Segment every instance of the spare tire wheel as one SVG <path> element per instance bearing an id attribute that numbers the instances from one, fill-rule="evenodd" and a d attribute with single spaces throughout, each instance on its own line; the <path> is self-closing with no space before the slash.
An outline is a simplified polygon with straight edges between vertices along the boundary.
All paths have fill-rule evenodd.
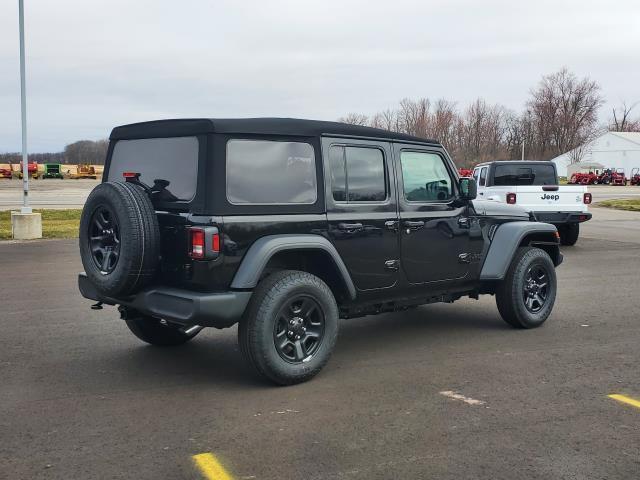
<path id="1" fill-rule="evenodd" d="M 135 293 L 150 283 L 158 271 L 160 251 L 160 234 L 155 210 L 150 199 L 142 188 L 131 183 L 113 182 L 105 182 L 93 189 L 86 202 L 81 216 L 79 236 L 80 253 L 85 272 L 88 278 L 101 293 L 107 296 L 117 297 Z"/>

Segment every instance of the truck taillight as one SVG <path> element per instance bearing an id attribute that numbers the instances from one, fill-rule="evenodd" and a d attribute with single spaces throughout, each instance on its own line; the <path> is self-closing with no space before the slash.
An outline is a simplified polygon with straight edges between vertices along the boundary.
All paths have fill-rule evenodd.
<path id="1" fill-rule="evenodd" d="M 583 203 L 586 204 L 591 204 L 592 202 L 592 194 L 590 193 L 584 193 L 583 198 Z"/>
<path id="2" fill-rule="evenodd" d="M 189 256 L 194 259 L 200 259 L 204 258 L 205 254 L 205 233 L 203 229 L 195 228 L 190 228 L 190 237 Z"/>
<path id="3" fill-rule="evenodd" d="M 212 249 L 214 253 L 219 253 L 220 251 L 220 237 L 219 233 L 214 233 L 212 237 Z"/>
<path id="4" fill-rule="evenodd" d="M 517 199 L 516 193 L 507 193 L 506 198 L 506 203 L 509 204 L 515 204 Z"/>

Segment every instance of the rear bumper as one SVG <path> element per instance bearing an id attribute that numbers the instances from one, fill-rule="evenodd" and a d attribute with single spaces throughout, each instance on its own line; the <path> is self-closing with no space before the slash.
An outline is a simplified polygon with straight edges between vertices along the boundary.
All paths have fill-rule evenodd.
<path id="1" fill-rule="evenodd" d="M 230 291 L 218 293 L 202 293 L 168 287 L 152 287 L 144 290 L 134 295 L 123 298 L 113 298 L 101 295 L 83 272 L 78 275 L 78 288 L 83 297 L 110 305 L 120 305 L 148 315 L 155 316 L 176 323 L 184 325 L 196 325 L 220 328 L 230 327 L 239 321 L 250 299 L 252 292 L 248 291 Z"/>
<path id="2" fill-rule="evenodd" d="M 592 214 L 588 212 L 538 212 L 534 211 L 533 213 L 539 222 L 550 223 L 555 225 L 559 225 L 571 223 L 581 223 L 589 220 L 592 218 Z"/>

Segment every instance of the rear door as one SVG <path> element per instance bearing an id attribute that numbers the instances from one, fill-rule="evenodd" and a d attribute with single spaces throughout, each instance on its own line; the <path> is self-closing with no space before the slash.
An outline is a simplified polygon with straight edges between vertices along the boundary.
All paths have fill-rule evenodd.
<path id="1" fill-rule="evenodd" d="M 373 291 L 392 287 L 397 283 L 399 266 L 398 215 L 395 186 L 392 173 L 390 144 L 385 142 L 332 138 L 323 138 L 323 151 L 325 174 L 327 218 L 330 238 L 343 259 L 358 291 Z"/>

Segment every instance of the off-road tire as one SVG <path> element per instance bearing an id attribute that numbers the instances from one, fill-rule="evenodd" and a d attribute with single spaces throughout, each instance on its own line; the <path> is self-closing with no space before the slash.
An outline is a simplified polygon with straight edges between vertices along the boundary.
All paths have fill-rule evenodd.
<path id="1" fill-rule="evenodd" d="M 500 283 L 496 291 L 496 304 L 502 319 L 513 327 L 526 329 L 539 327 L 545 322 L 551 313 L 555 302 L 557 287 L 557 282 L 554 265 L 548 254 L 543 250 L 533 247 L 519 247 L 515 253 L 504 279 Z M 539 312 L 533 313 L 526 308 L 523 296 L 526 275 L 531 266 L 542 266 L 548 275 L 549 288 L 546 301 Z"/>
<path id="2" fill-rule="evenodd" d="M 175 346 L 183 344 L 195 337 L 198 333 L 187 334 L 183 331 L 178 326 L 170 324 L 163 324 L 160 319 L 149 316 L 142 316 L 125 320 L 128 327 L 136 337 L 145 342 L 155 346 Z"/>
<path id="3" fill-rule="evenodd" d="M 87 276 L 93 285 L 104 295 L 115 297 L 132 294 L 146 286 L 153 280 L 159 268 L 160 248 L 160 234 L 156 214 L 150 199 L 141 187 L 131 183 L 115 182 L 105 182 L 94 188 L 86 201 L 81 217 L 79 233 L 79 243 L 82 263 Z M 119 256 L 112 272 L 104 273 L 94 260 L 90 243 L 90 227 L 94 213 L 99 209 L 105 207 L 111 210 L 118 225 L 120 241 Z"/>
<path id="4" fill-rule="evenodd" d="M 338 308 L 334 297 L 330 289 L 321 279 L 307 272 L 288 270 L 274 273 L 263 279 L 256 288 L 238 328 L 238 338 L 240 349 L 245 359 L 258 375 L 279 385 L 290 385 L 304 382 L 312 378 L 322 369 L 329 359 L 337 339 L 338 329 Z M 308 360 L 301 363 L 291 363 L 282 358 L 275 346 L 274 335 L 276 316 L 287 300 L 302 294 L 312 298 L 319 306 L 324 316 L 324 334 L 316 352 Z"/>
<path id="5" fill-rule="evenodd" d="M 579 223 L 570 223 L 561 226 L 558 230 L 560 237 L 560 241 L 562 245 L 567 246 L 571 246 L 575 245 L 578 239 L 579 235 L 580 227 Z"/>

